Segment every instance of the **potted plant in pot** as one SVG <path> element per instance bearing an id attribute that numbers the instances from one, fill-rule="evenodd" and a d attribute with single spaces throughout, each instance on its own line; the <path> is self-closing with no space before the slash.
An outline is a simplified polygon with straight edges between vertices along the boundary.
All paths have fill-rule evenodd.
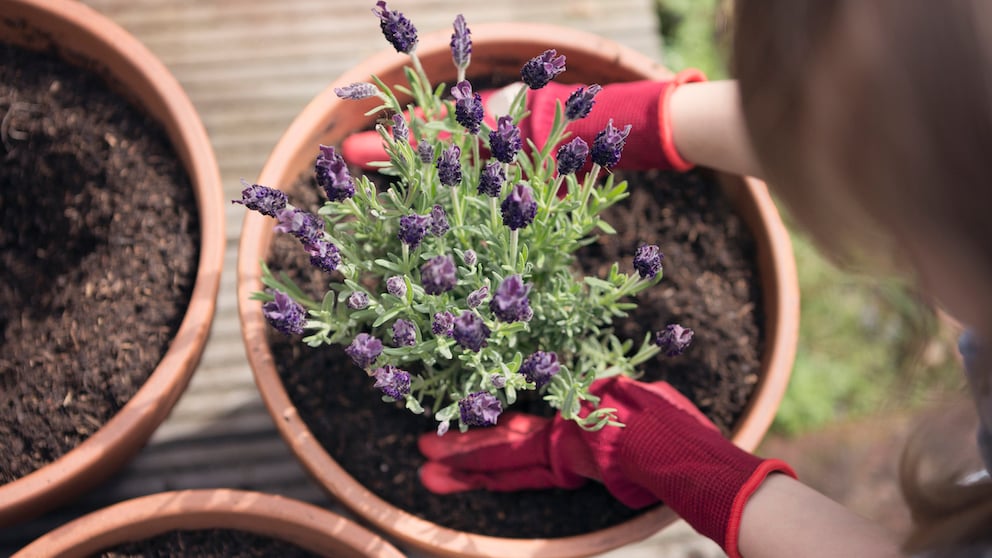
<path id="1" fill-rule="evenodd" d="M 522 67 L 534 58 L 565 56 L 571 81 L 587 84 L 666 78 L 670 73 L 644 57 L 602 39 L 553 27 L 514 24 L 472 28 L 471 64 L 453 64 L 450 33 L 420 38 L 415 57 L 386 52 L 343 76 L 306 108 L 278 143 L 255 185 L 248 185 L 240 202 L 260 212 L 246 214 L 239 251 L 239 308 L 248 355 L 264 400 L 291 448 L 321 485 L 355 512 L 396 539 L 441 556 L 573 556 L 595 554 L 648 536 L 676 518 L 666 507 L 627 511 L 594 484 L 580 490 L 435 496 L 418 485 L 416 437 L 425 431 L 490 424 L 506 406 L 548 402 L 559 412 L 591 429 L 617 427 L 609 409 L 575 413 L 593 377 L 624 372 L 678 383 L 741 447 L 754 448 L 773 417 L 794 357 L 798 297 L 788 237 L 761 182 L 702 171 L 688 175 L 630 174 L 629 181 L 659 181 L 630 191 L 618 175 L 562 172 L 550 158 L 569 116 L 562 114 L 544 151 L 524 150 L 490 168 L 502 147 L 483 125 L 472 131 L 472 83 L 492 86 L 519 79 Z M 352 133 L 376 127 L 391 159 L 385 180 L 368 175 L 348 180 L 336 146 Z M 651 333 L 684 316 L 697 331 L 697 345 L 677 361 L 658 361 Z M 664 235 L 669 258 L 665 280 L 649 269 Z M 486 173 L 503 170 L 506 180 L 490 196 Z M 507 103 L 513 125 L 523 117 L 518 99 Z M 266 319 L 296 339 L 273 335 Z M 439 101 L 446 88 L 435 84 L 446 83 L 455 100 Z M 717 247 L 699 244 L 698 237 L 712 235 Z M 672 198 L 662 206 L 651 192 L 662 192 Z M 654 203 L 654 218 L 645 218 L 644 206 Z M 550 379 L 533 374 L 538 369 L 555 372 Z M 308 350 L 300 340 L 331 349 Z"/>
<path id="2" fill-rule="evenodd" d="M 276 495 L 229 489 L 201 489 L 160 493 L 128 500 L 90 513 L 61 526 L 37 539 L 16 553 L 16 558 L 28 558 L 154 555 L 213 556 L 236 555 L 295 557 L 332 556 L 346 558 L 402 558 L 403 554 L 380 537 L 340 515 L 304 502 Z"/>
<path id="3" fill-rule="evenodd" d="M 145 444 L 184 390 L 204 348 L 215 307 L 224 250 L 223 197 L 217 165 L 203 125 L 180 85 L 156 57 L 123 29 L 86 6 L 74 1 L 11 0 L 0 6 L 0 48 L 3 52 L 0 109 L 3 115 L 0 174 L 0 452 L 0 527 L 30 519 L 72 498 L 111 475 Z"/>

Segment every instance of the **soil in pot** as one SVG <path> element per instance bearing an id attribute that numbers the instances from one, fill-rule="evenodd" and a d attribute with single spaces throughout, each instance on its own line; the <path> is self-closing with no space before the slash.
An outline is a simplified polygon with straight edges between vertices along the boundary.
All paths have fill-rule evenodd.
<path id="1" fill-rule="evenodd" d="M 289 558 L 317 558 L 321 556 L 293 544 L 279 539 L 238 530 L 226 529 L 208 529 L 206 530 L 177 530 L 143 540 L 119 545 L 96 554 L 93 558 L 264 558 L 270 557 Z"/>
<path id="2" fill-rule="evenodd" d="M 162 127 L 109 88 L 103 80 L 54 56 L 0 43 L 0 484 L 11 482 L 59 458 L 85 440 L 123 407 L 157 366 L 179 326 L 189 302 L 197 269 L 199 229 L 194 190 Z"/>
<path id="3" fill-rule="evenodd" d="M 727 434 L 739 418 L 757 382 L 763 343 L 763 306 L 753 238 L 741 219 L 734 213 L 713 176 L 704 170 L 687 173 L 626 173 L 632 196 L 603 215 L 619 232 L 586 249 L 578 259 L 585 272 L 604 276 L 614 260 L 629 271 L 636 246 L 647 240 L 658 243 L 665 255 L 665 276 L 659 285 L 639 295 L 640 308 L 616 325 L 622 337 L 640 342 L 645 333 L 675 321 L 696 331 L 693 344 L 681 357 L 657 359 L 645 371 L 643 380 L 667 380 L 697 404 Z M 475 492 L 443 496 L 428 493 L 416 477 L 423 460 L 416 447 L 417 435 L 435 430 L 436 422 L 382 402 L 365 373 L 353 365 L 339 347 L 308 348 L 299 341 L 271 331 L 270 336 L 278 372 L 301 417 L 329 454 L 360 483 L 389 503 L 442 526 L 463 531 L 510 538 L 560 537 L 581 534 L 618 524 L 640 513 L 617 502 L 600 484 L 592 482 L 577 491 L 552 490 L 511 493 Z M 313 270 L 295 238 L 276 234 L 269 261 L 273 271 L 285 271 L 318 300 L 330 277 Z M 303 179 L 290 193 L 293 204 L 314 210 L 322 201 L 314 184 Z M 548 414 L 548 408 L 536 397 L 518 402 L 513 409 Z"/>

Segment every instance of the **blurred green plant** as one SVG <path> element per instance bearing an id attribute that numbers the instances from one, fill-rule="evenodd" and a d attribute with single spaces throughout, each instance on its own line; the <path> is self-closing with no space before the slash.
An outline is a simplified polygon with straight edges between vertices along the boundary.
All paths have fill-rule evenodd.
<path id="1" fill-rule="evenodd" d="M 772 428 L 773 433 L 793 435 L 809 431 L 833 421 L 867 416 L 873 413 L 917 406 L 938 394 L 961 386 L 952 333 L 910 287 L 893 280 L 881 280 L 842 270 L 831 262 L 790 222 L 801 293 L 800 337 L 794 371 Z M 654 0 L 664 50 L 663 62 L 675 71 L 689 66 L 703 70 L 711 80 L 729 77 L 727 62 L 731 40 L 732 0 Z"/>

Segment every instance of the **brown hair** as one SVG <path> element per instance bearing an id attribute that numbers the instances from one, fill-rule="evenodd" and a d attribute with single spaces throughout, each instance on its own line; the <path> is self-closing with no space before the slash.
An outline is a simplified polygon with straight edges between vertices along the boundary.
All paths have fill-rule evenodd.
<path id="1" fill-rule="evenodd" d="M 916 275 L 940 304 L 988 339 L 992 339 L 992 80 L 992 3 L 984 0 L 736 0 L 732 69 L 740 84 L 742 109 L 754 151 L 771 187 L 806 231 L 837 258 L 858 264 L 893 264 Z M 921 483 L 914 474 L 923 454 L 920 443 L 910 445 L 903 468 L 907 501 L 919 526 L 909 543 L 914 550 L 976 540 L 992 543 L 992 489 L 987 483 L 962 489 L 951 481 L 956 471 L 948 472 L 940 483 Z M 979 390 L 992 389 L 985 374 Z"/>

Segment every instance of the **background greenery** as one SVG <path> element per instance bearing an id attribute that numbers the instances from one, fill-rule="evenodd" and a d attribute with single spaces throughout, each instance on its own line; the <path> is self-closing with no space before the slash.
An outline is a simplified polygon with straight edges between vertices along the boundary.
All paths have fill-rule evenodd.
<path id="1" fill-rule="evenodd" d="M 927 401 L 930 397 L 961 385 L 961 375 L 957 370 L 953 332 L 909 288 L 891 280 L 878 280 L 843 270 L 830 263 L 788 218 L 780 203 L 792 235 L 801 292 L 801 320 L 798 352 L 793 374 L 772 428 L 773 433 L 796 435 L 816 428 L 830 421 L 863 417 L 872 413 L 911 408 Z M 704 71 L 711 80 L 729 77 L 726 63 L 731 31 L 732 0 L 654 0 L 664 47 L 663 60 L 673 71 L 693 66 Z"/>

